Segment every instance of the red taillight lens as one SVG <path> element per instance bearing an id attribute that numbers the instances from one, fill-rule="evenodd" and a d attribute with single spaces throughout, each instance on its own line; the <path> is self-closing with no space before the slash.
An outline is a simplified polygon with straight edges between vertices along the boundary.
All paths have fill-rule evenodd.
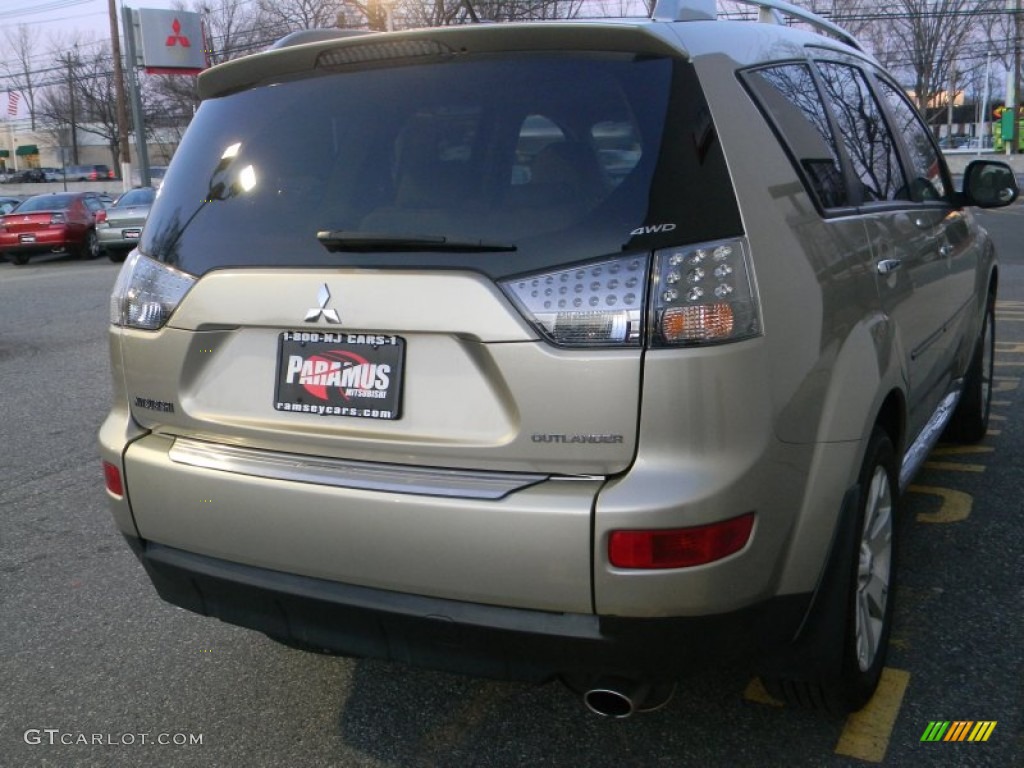
<path id="1" fill-rule="evenodd" d="M 609 541 L 609 561 L 613 567 L 635 569 L 662 569 L 690 567 L 716 561 L 741 550 L 748 543 L 752 530 L 755 516 L 752 512 L 742 516 L 714 524 L 685 528 L 665 530 L 622 530 L 612 532 Z"/>
<path id="2" fill-rule="evenodd" d="M 111 493 L 117 496 L 123 496 L 123 485 L 120 470 L 114 465 L 108 462 L 103 462 L 103 467 L 106 489 Z"/>
<path id="3" fill-rule="evenodd" d="M 95 213 L 95 219 L 96 223 L 102 223 L 106 222 L 107 218 L 107 214 L 106 210 L 100 210 Z"/>

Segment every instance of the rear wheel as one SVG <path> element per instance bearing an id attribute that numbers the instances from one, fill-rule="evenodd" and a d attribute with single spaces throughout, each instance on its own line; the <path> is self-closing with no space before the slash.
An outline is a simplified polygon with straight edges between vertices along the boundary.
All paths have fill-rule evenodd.
<path id="1" fill-rule="evenodd" d="M 964 387 L 960 401 L 945 431 L 945 437 L 955 442 L 972 443 L 980 441 L 987 433 L 991 405 L 994 362 L 995 321 L 995 297 L 990 295 L 986 308 L 981 330 L 973 356 L 964 380 Z"/>
<path id="2" fill-rule="evenodd" d="M 843 714 L 860 709 L 869 701 L 877 687 L 885 661 L 892 624 L 895 565 L 896 518 L 898 503 L 898 491 L 895 452 L 889 436 L 877 426 L 872 434 L 860 474 L 860 496 L 858 513 L 854 518 L 855 545 L 852 570 L 849 575 L 845 611 L 841 614 L 843 646 L 838 672 L 818 679 L 791 679 L 767 678 L 763 681 L 770 693 L 790 704 Z"/>
<path id="3" fill-rule="evenodd" d="M 15 253 L 10 256 L 12 262 L 16 265 L 23 265 L 27 263 L 29 259 L 29 255 L 22 253 Z"/>
<path id="4" fill-rule="evenodd" d="M 100 252 L 100 248 L 97 236 L 95 231 L 90 229 L 86 233 L 85 237 L 79 251 L 79 258 L 86 259 L 94 259 L 98 257 Z"/>

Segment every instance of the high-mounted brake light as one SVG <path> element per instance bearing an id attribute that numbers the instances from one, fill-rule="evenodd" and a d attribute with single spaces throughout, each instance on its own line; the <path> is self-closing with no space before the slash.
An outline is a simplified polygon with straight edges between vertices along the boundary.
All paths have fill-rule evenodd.
<path id="1" fill-rule="evenodd" d="M 638 346 L 641 342 L 648 273 L 648 256 L 632 255 L 504 281 L 500 285 L 547 339 L 562 346 L 577 347 L 612 346 Z"/>
<path id="2" fill-rule="evenodd" d="M 655 254 L 656 281 L 652 291 L 654 310 L 654 343 L 662 345 L 680 345 L 718 343 L 754 337 L 761 334 L 759 307 L 744 240 L 736 239 L 662 250 Z"/>
<path id="3" fill-rule="evenodd" d="M 720 560 L 743 549 L 749 540 L 753 527 L 755 514 L 751 512 L 736 518 L 708 525 L 668 530 L 625 530 L 613 531 L 609 539 L 608 554 L 610 564 L 616 568 L 637 569 L 665 569 L 691 567 Z"/>

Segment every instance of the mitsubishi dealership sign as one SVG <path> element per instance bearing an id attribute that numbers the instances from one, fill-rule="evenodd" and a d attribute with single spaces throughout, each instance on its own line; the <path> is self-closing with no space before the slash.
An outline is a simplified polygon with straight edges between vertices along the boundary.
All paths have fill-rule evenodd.
<path id="1" fill-rule="evenodd" d="M 150 9 L 138 9 L 134 11 L 135 23 L 137 65 L 143 66 L 149 74 L 195 74 L 208 67 L 200 13 L 170 10 Z"/>

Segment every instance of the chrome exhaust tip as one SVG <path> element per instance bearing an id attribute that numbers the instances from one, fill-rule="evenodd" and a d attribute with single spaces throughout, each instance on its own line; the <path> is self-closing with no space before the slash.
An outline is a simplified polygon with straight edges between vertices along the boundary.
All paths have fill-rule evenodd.
<path id="1" fill-rule="evenodd" d="M 674 695 L 677 684 L 673 681 L 654 683 L 648 680 L 641 680 L 611 676 L 600 678 L 585 690 L 582 700 L 588 709 L 598 715 L 615 719 L 626 719 L 637 713 L 653 712 L 667 705 Z"/>
<path id="2" fill-rule="evenodd" d="M 650 682 L 614 677 L 600 679 L 583 694 L 583 701 L 589 710 L 599 715 L 615 719 L 624 719 L 632 716 L 638 709 L 638 705 L 645 701 L 651 689 Z"/>

